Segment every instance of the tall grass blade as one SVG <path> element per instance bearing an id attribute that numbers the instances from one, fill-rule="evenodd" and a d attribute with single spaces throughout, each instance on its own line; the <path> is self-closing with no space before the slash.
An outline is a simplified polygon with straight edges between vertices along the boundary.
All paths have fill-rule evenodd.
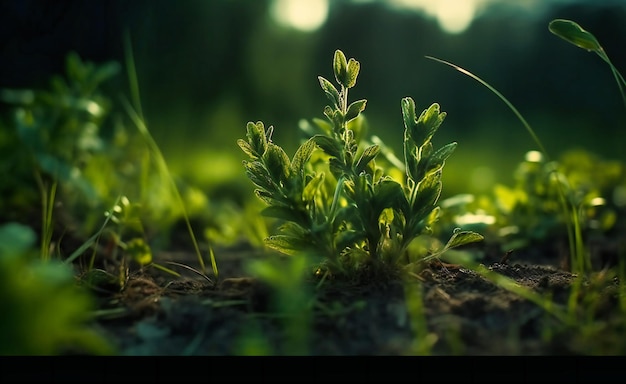
<path id="1" fill-rule="evenodd" d="M 529 124 L 513 104 L 497 90 L 485 81 L 477 76 L 461 67 L 447 61 L 430 56 L 424 56 L 428 59 L 436 61 L 445 64 L 470 77 L 477 81 L 487 88 L 501 99 L 512 111 L 522 123 L 544 156 L 549 163 L 550 159 L 546 150 L 536 134 Z"/>
<path id="2" fill-rule="evenodd" d="M 131 96 L 136 106 L 131 105 L 127 98 L 122 96 L 121 100 L 127 112 L 139 131 L 146 141 L 150 150 L 156 161 L 159 172 L 170 182 L 173 191 L 181 209 L 183 217 L 198 259 L 199 264 L 203 273 L 206 273 L 206 267 L 193 230 L 190 221 L 185 205 L 179 190 L 159 147 L 153 138 L 149 131 L 142 115 L 138 82 L 133 56 L 132 46 L 130 40 L 129 34 L 126 33 L 125 45 L 126 59 L 128 70 L 129 81 L 131 85 Z M 212 263 L 215 267 L 214 255 L 211 253 Z M 218 269 L 214 267 L 215 272 Z"/>
<path id="3" fill-rule="evenodd" d="M 590 270 L 590 262 L 585 254 L 582 236 L 582 232 L 578 215 L 578 211 L 575 205 L 566 195 L 561 182 L 557 180 L 557 185 L 563 210 L 571 220 L 566 220 L 566 227 L 568 234 L 568 239 L 570 250 L 571 269 L 575 272 L 584 273 Z M 548 162 L 551 162 L 550 157 L 547 151 L 530 125 L 517 109 L 508 99 L 492 86 L 482 79 L 469 71 L 459 66 L 444 60 L 430 56 L 425 56 L 426 58 L 449 66 L 480 83 L 496 95 L 509 107 L 522 123 Z M 557 173 L 555 177 L 560 177 Z"/>
<path id="4" fill-rule="evenodd" d="M 141 100 L 137 74 L 136 69 L 130 34 L 128 30 L 126 30 L 124 36 L 125 59 L 126 59 L 127 74 L 129 82 L 130 90 L 130 94 L 136 111 L 139 116 L 143 119 L 143 113 L 140 100 Z"/>

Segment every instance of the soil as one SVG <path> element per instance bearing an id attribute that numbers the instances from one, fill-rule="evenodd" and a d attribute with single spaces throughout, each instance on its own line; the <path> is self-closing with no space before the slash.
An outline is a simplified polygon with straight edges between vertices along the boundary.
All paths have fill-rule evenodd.
<path id="1" fill-rule="evenodd" d="M 193 252 L 164 253 L 156 256 L 156 261 L 180 272 L 183 277 L 177 278 L 153 268 L 133 271 L 121 292 L 100 291 L 100 306 L 107 314 L 100 317 L 96 324 L 117 347 L 120 355 L 151 356 L 268 354 L 273 355 L 394 355 L 584 355 L 589 354 L 624 355 L 626 348 L 620 337 L 614 336 L 624 322 L 613 319 L 618 316 L 618 281 L 614 278 L 598 278 L 602 294 L 596 299 L 593 324 L 606 330 L 605 337 L 586 337 L 579 327 L 565 325 L 532 302 L 504 289 L 471 270 L 434 260 L 410 277 L 381 282 L 327 281 L 318 288 L 319 278 L 307 282 L 311 295 L 310 318 L 298 318 L 309 324 L 299 328 L 301 333 L 289 333 L 298 323 L 297 314 L 280 314 L 275 311 L 273 289 L 246 272 L 246 261 L 262 257 L 276 257 L 245 246 L 215 251 L 220 273 L 219 280 L 203 277 L 189 270 L 166 264 L 168 260 L 194 267 L 198 265 Z M 489 269 L 512 279 L 518 284 L 541 294 L 550 294 L 555 303 L 566 306 L 575 276 L 560 267 L 561 256 L 543 257 L 539 264 L 532 253 L 515 252 L 507 254 L 485 248 L 482 264 Z M 415 298 L 422 297 L 422 311 L 414 310 Z"/>

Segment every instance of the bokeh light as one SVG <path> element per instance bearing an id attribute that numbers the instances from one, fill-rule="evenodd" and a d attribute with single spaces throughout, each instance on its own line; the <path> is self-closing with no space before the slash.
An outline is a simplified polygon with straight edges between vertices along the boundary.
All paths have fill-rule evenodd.
<path id="1" fill-rule="evenodd" d="M 329 4 L 329 0 L 275 0 L 271 3 L 270 12 L 274 20 L 279 24 L 283 26 L 292 28 L 306 32 L 311 32 L 316 30 L 322 26 L 326 20 L 328 15 Z"/>

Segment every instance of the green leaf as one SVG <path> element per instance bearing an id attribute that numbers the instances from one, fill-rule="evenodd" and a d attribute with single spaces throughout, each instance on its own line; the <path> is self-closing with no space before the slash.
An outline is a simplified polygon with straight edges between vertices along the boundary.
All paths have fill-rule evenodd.
<path id="1" fill-rule="evenodd" d="M 263 156 L 264 164 L 270 176 L 274 182 L 285 182 L 288 180 L 290 173 L 290 161 L 288 156 L 281 147 L 272 143 L 268 143 L 267 149 Z"/>
<path id="2" fill-rule="evenodd" d="M 246 174 L 249 179 L 257 186 L 265 190 L 272 191 L 274 187 L 272 180 L 268 172 L 264 166 L 260 161 L 244 161 L 243 163 L 246 170 Z"/>
<path id="3" fill-rule="evenodd" d="M 436 172 L 426 176 L 417 186 L 418 189 L 416 198 L 412 206 L 412 214 L 419 217 L 426 212 L 429 212 L 432 207 L 434 207 L 439 198 L 442 189 L 441 176 L 441 172 Z"/>
<path id="4" fill-rule="evenodd" d="M 414 100 L 410 97 L 406 97 L 401 100 L 401 106 L 404 124 L 407 133 L 409 133 L 409 137 L 412 137 L 411 133 L 415 128 L 417 121 L 415 109 L 415 104 Z M 416 142 L 415 145 L 420 145 L 421 143 Z"/>
<path id="5" fill-rule="evenodd" d="M 573 21 L 564 19 L 554 19 L 549 24 L 549 30 L 557 36 L 579 47 L 589 51 L 601 51 L 602 48 L 593 34 L 583 29 L 580 25 Z"/>
<path id="6" fill-rule="evenodd" d="M 457 146 L 457 142 L 453 142 L 448 144 L 434 152 L 428 159 L 428 171 L 431 171 L 439 169 L 444 165 L 445 161 L 454 151 Z"/>
<path id="7" fill-rule="evenodd" d="M 345 175 L 347 172 L 346 166 L 337 158 L 335 157 L 330 157 L 328 165 L 329 165 L 329 169 L 331 173 L 334 177 L 338 179 Z"/>
<path id="8" fill-rule="evenodd" d="M 316 146 L 315 140 L 314 141 L 312 137 L 308 140 L 299 147 L 294 156 L 291 165 L 291 172 L 297 175 L 302 175 L 304 172 L 304 168 Z"/>
<path id="9" fill-rule="evenodd" d="M 367 100 L 363 99 L 354 102 L 349 105 L 345 118 L 345 121 L 348 122 L 358 117 L 359 114 L 364 110 L 366 106 Z"/>
<path id="10" fill-rule="evenodd" d="M 439 207 L 432 208 L 427 208 L 425 207 L 423 212 L 421 212 L 415 217 L 420 217 L 419 221 L 414 217 L 409 219 L 407 227 L 407 238 L 413 238 L 422 234 L 433 232 L 431 226 L 437 219 L 440 211 Z"/>
<path id="11" fill-rule="evenodd" d="M 333 130 L 333 129 L 332 125 L 328 123 L 328 121 L 318 118 L 313 118 L 312 121 L 315 125 L 317 125 L 320 131 L 325 134 L 328 135 L 332 134 Z M 310 135 L 313 136 L 315 135 Z"/>
<path id="12" fill-rule="evenodd" d="M 356 85 L 356 81 L 360 70 L 360 63 L 354 59 L 352 57 L 348 62 L 347 67 L 346 82 L 345 84 L 346 88 L 351 88 L 355 86 Z"/>
<path id="13" fill-rule="evenodd" d="M 341 252 L 345 249 L 361 242 L 365 239 L 365 234 L 363 231 L 351 230 L 341 231 L 335 238 L 335 243 L 337 250 Z"/>
<path id="14" fill-rule="evenodd" d="M 325 177 L 324 173 L 320 172 L 315 175 L 307 184 L 304 189 L 302 193 L 302 199 L 307 202 L 312 201 L 316 194 Z"/>
<path id="15" fill-rule="evenodd" d="M 417 146 L 421 146 L 425 143 L 431 140 L 432 137 L 442 123 L 445 118 L 446 114 L 445 112 L 440 112 L 440 108 L 438 104 L 434 103 L 427 109 L 422 112 L 417 120 L 415 120 L 415 105 L 413 100 L 407 97 L 402 100 L 402 109 L 405 128 L 409 134 L 410 138 L 414 141 Z"/>
<path id="16" fill-rule="evenodd" d="M 324 91 L 332 106 L 339 109 L 340 103 L 340 99 L 339 92 L 332 83 L 323 77 L 318 75 L 318 79 L 320 83 L 321 87 Z"/>
<path id="17" fill-rule="evenodd" d="M 422 141 L 415 141 L 420 143 L 423 142 L 430 141 L 432 137 L 438 129 L 442 123 L 446 116 L 446 112 L 440 112 L 439 104 L 433 103 L 428 109 L 423 111 L 418 119 L 417 124 L 418 125 L 417 130 L 421 133 L 425 135 Z"/>
<path id="18" fill-rule="evenodd" d="M 257 188 L 254 192 L 257 197 L 269 206 L 277 206 L 289 208 L 291 204 L 280 199 L 283 197 L 279 196 L 277 197 L 271 193 Z"/>
<path id="19" fill-rule="evenodd" d="M 299 224 L 306 224 L 302 214 L 290 207 L 286 207 L 273 205 L 265 208 L 261 211 L 261 214 L 266 217 L 271 217 L 289 221 L 295 222 Z"/>
<path id="20" fill-rule="evenodd" d="M 340 50 L 336 50 L 334 55 L 333 66 L 334 74 L 337 81 L 340 85 L 346 86 L 347 70 L 347 61 L 344 53 Z"/>
<path id="21" fill-rule="evenodd" d="M 268 247 L 288 255 L 296 255 L 300 254 L 308 249 L 315 249 L 314 245 L 304 239 L 296 237 L 285 235 L 275 235 L 264 239 L 264 242 Z"/>
<path id="22" fill-rule="evenodd" d="M 428 141 L 421 146 L 418 150 L 413 152 L 415 159 L 407 163 L 407 169 L 411 179 L 416 182 L 420 182 L 426 175 L 429 170 L 430 162 L 429 164 L 429 159 L 433 151 L 432 142 Z"/>
<path id="23" fill-rule="evenodd" d="M 247 134 L 248 142 L 252 148 L 255 153 L 259 156 L 263 155 L 267 148 L 268 141 L 267 137 L 263 123 L 259 121 L 258 123 L 248 122 L 247 125 Z"/>
<path id="24" fill-rule="evenodd" d="M 409 136 L 408 132 L 405 131 L 404 140 L 404 151 L 405 169 L 407 177 L 416 182 L 416 183 L 420 181 L 420 179 L 416 179 L 417 169 L 418 169 L 417 148 L 412 140 Z"/>
<path id="25" fill-rule="evenodd" d="M 330 107 L 331 106 L 325 106 L 324 110 L 324 114 L 332 124 L 333 121 L 334 115 L 336 108 L 335 109 Z"/>
<path id="26" fill-rule="evenodd" d="M 484 236 L 478 233 L 471 231 L 467 231 L 455 230 L 452 236 L 448 241 L 444 248 L 445 250 L 467 244 L 484 240 Z"/>
<path id="27" fill-rule="evenodd" d="M 359 159 L 357 163 L 355 169 L 357 175 L 364 171 L 369 163 L 377 156 L 380 151 L 380 147 L 377 145 L 371 145 L 364 150 Z"/>
<path id="28" fill-rule="evenodd" d="M 390 178 L 385 178 L 374 185 L 374 194 L 373 205 L 375 205 L 374 209 L 379 211 L 385 208 L 392 208 L 398 211 L 405 212 L 408 206 L 408 203 L 401 184 Z"/>
<path id="29" fill-rule="evenodd" d="M 338 145 L 336 141 L 331 138 L 327 136 L 321 135 L 317 135 L 312 138 L 319 147 L 327 154 L 333 157 L 340 157 L 342 148 Z"/>
<path id="30" fill-rule="evenodd" d="M 238 139 L 237 142 L 238 145 L 244 153 L 248 155 L 251 159 L 255 160 L 259 158 L 259 154 L 257 153 L 256 152 L 248 142 L 242 139 Z"/>
<path id="31" fill-rule="evenodd" d="M 331 120 L 336 131 L 339 131 L 342 126 L 344 120 L 344 116 L 341 110 L 336 110 L 332 113 L 331 118 Z"/>

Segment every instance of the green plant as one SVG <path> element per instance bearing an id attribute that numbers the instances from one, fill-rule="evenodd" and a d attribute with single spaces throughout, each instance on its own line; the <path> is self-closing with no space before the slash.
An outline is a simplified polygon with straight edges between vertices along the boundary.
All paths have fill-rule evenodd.
<path id="1" fill-rule="evenodd" d="M 351 274 L 356 271 L 368 269 L 377 274 L 389 267 L 396 268 L 399 262 L 409 262 L 407 248 L 414 239 L 429 232 L 439 213 L 437 203 L 442 187 L 441 176 L 444 163 L 456 147 L 456 143 L 451 143 L 435 150 L 431 141 L 446 115 L 436 102 L 417 116 L 414 101 L 409 97 L 402 99 L 401 106 L 405 126 L 404 141 L 404 179 L 396 180 L 374 161 L 382 149 L 379 144 L 365 145 L 362 112 L 367 104 L 364 99 L 349 103 L 348 91 L 355 86 L 361 64 L 353 58 L 347 61 L 343 52 L 336 49 L 333 62 L 333 70 L 339 89 L 323 76 L 317 78 L 330 103 L 323 109 L 326 120 L 316 119 L 305 129 L 313 135 L 299 147 L 291 159 L 280 146 L 272 142 L 273 127 L 266 128 L 262 122 L 247 123 L 247 139 L 238 139 L 238 145 L 250 159 L 244 161 L 247 176 L 256 186 L 255 194 L 268 205 L 261 213 L 266 216 L 277 218 L 285 222 L 280 228 L 281 234 L 270 236 L 265 241 L 268 246 L 287 254 L 310 253 L 320 256 L 330 274 Z M 467 231 L 457 231 L 446 247 L 450 248 L 482 239 L 481 235 Z"/>
<path id="2" fill-rule="evenodd" d="M 563 183 L 562 189 L 578 212 L 582 236 L 588 238 L 592 232 L 605 233 L 613 228 L 617 220 L 618 208 L 612 198 L 620 184 L 624 182 L 623 167 L 618 163 L 603 161 L 584 151 L 568 151 L 556 162 L 547 163 L 539 152 L 531 151 L 526 154 L 526 159 L 518 165 L 515 174 L 516 183 L 512 188 L 499 184 L 494 187 L 494 197 L 496 209 L 493 213 L 500 226 L 504 226 L 503 237 L 514 241 L 503 246 L 508 249 L 523 247 L 532 242 L 537 243 L 561 237 L 568 216 L 561 215 L 559 187 L 556 183 Z"/>
<path id="3" fill-rule="evenodd" d="M 32 228 L 16 223 L 8 223 L 0 226 L 0 309 L 3 315 L 0 321 L 0 355 L 50 355 L 74 353 L 89 354 L 113 354 L 114 350 L 104 337 L 88 326 L 94 306 L 91 296 L 84 290 L 77 286 L 73 276 L 74 272 L 70 265 L 54 260 L 42 261 L 34 247 L 36 236 Z"/>
<path id="4" fill-rule="evenodd" d="M 446 214 L 440 218 L 440 227 L 448 228 L 464 225 L 473 225 L 479 228 L 489 242 L 497 243 L 502 251 L 518 250 L 534 246 L 544 246 L 557 245 L 559 249 L 563 241 L 567 244 L 566 222 L 571 219 L 562 210 L 560 188 L 567 194 L 567 198 L 573 202 L 580 218 L 581 233 L 586 241 L 603 239 L 620 226 L 620 214 L 623 210 L 624 203 L 621 194 L 626 184 L 626 175 L 624 165 L 616 161 L 606 161 L 584 150 L 570 150 L 563 153 L 557 161 L 547 162 L 539 151 L 529 151 L 522 162 L 518 164 L 513 174 L 515 183 L 511 186 L 497 183 L 489 193 L 477 196 L 469 195 L 461 195 L 452 197 L 443 201 L 442 206 L 446 207 Z M 568 260 L 564 258 L 563 264 L 567 264 Z M 597 259 L 596 265 L 602 264 Z"/>
<path id="5" fill-rule="evenodd" d="M 61 255 L 59 233 L 73 240 L 81 241 L 100 226 L 101 213 L 113 205 L 120 209 L 125 205 L 114 201 L 120 195 L 134 203 L 124 206 L 123 217 L 118 214 L 116 220 L 132 220 L 134 224 L 126 223 L 117 227 L 122 232 L 133 228 L 135 237 L 143 237 L 143 245 L 137 239 L 129 243 L 139 246 L 133 248 L 147 256 L 148 241 L 155 230 L 165 231 L 181 217 L 189 224 L 189 219 L 185 205 L 164 159 L 143 121 L 132 54 L 128 45 L 127 59 L 129 80 L 135 109 L 122 97 L 122 102 L 132 122 L 137 125 L 138 135 L 126 129 L 127 117 L 117 112 L 104 87 L 105 82 L 112 79 L 119 71 L 120 65 L 113 61 L 100 64 L 84 61 L 75 53 L 67 54 L 65 76 L 53 76 L 49 90 L 0 90 L 0 99 L 11 106 L 10 128 L 0 136 L 1 158 L 10 170 L 8 180 L 0 188 L 3 197 L 0 206 L 9 205 L 12 216 L 3 219 L 31 220 L 35 213 L 41 217 L 40 253 L 43 259 L 50 259 L 53 250 Z M 204 266 L 193 232 L 188 227 L 203 270 Z M 124 234 L 124 239 L 114 239 L 115 244 L 125 247 L 129 234 Z M 160 188 L 164 179 L 173 185 L 172 190 Z M 215 261 L 212 257 L 213 271 L 217 273 Z M 167 241 L 166 237 L 160 235 L 159 242 Z M 38 193 L 40 204 L 34 201 Z M 114 230 L 105 233 L 115 234 Z"/>
<path id="6" fill-rule="evenodd" d="M 64 203 L 78 205 L 77 200 L 87 204 L 101 201 L 97 191 L 82 172 L 93 157 L 105 150 L 106 144 L 101 136 L 100 131 L 111 108 L 110 100 L 101 92 L 101 84 L 115 75 L 119 69 L 119 65 L 113 61 L 99 65 L 82 61 L 76 53 L 69 53 L 66 60 L 66 76 L 52 76 L 50 90 L 23 90 L 1 89 L 0 100 L 13 106 L 12 120 L 15 135 L 7 138 L 7 152 L 3 151 L 3 157 L 9 164 L 19 162 L 28 165 L 17 167 L 11 172 L 4 195 L 10 195 L 18 189 L 20 194 L 31 189 L 28 173 L 34 176 L 41 202 L 41 231 L 40 252 L 43 259 L 48 260 L 50 255 L 54 223 L 53 211 L 58 197 L 62 197 Z M 35 202 L 24 202 L 23 210 L 27 209 Z"/>

